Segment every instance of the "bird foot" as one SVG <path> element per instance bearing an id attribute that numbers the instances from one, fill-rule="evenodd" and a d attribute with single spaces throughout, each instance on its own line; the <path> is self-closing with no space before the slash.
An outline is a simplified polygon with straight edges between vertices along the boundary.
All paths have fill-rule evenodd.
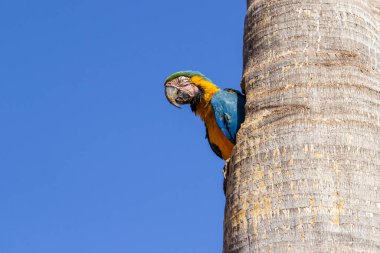
<path id="1" fill-rule="evenodd" d="M 226 188 L 228 172 L 229 163 L 230 159 L 226 159 L 228 160 L 225 160 L 225 163 L 223 169 L 223 178 L 224 176 L 223 187 L 224 195 L 226 195 Z"/>

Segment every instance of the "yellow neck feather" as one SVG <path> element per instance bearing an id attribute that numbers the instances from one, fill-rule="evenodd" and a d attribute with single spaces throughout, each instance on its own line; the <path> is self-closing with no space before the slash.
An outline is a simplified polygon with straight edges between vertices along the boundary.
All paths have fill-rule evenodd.
<path id="1" fill-rule="evenodd" d="M 195 76 L 191 78 L 191 80 L 196 86 L 200 87 L 204 90 L 204 94 L 201 100 L 197 106 L 195 113 L 201 117 L 204 122 L 207 119 L 209 114 L 212 113 L 212 109 L 210 105 L 210 102 L 212 97 L 216 92 L 220 90 L 218 87 L 211 82 L 202 78 L 201 76 Z"/>

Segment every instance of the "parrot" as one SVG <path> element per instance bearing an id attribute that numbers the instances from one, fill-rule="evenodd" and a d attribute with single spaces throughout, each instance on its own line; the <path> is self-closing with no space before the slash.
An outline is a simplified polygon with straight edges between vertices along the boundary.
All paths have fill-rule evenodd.
<path id="1" fill-rule="evenodd" d="M 209 79 L 201 73 L 197 71 L 180 71 L 171 75 L 166 79 L 164 84 L 165 88 L 165 94 L 168 101 L 173 105 L 179 108 L 184 104 L 189 104 L 192 111 L 204 122 L 206 130 L 206 138 L 213 152 L 222 159 L 227 161 L 231 156 L 232 150 L 236 142 L 236 135 L 245 117 L 245 104 L 246 100 L 245 95 L 234 89 L 222 89 L 217 86 Z"/>

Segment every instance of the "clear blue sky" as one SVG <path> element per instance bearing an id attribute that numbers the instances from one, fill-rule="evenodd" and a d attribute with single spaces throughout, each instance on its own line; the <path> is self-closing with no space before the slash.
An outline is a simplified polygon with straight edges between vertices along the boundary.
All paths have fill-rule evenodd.
<path id="1" fill-rule="evenodd" d="M 222 246 L 224 201 L 221 170 L 224 163 L 212 153 L 205 139 L 205 131 L 200 119 L 195 117 L 188 107 L 178 111 L 165 100 L 162 81 L 172 72 L 190 69 L 201 71 L 220 86 L 238 89 L 242 70 L 242 42 L 245 1 L 195 0 L 191 1 L 169 0 L 140 1 L 136 0 L 44 0 L 1 0 L 0 6 L 0 253 L 200 253 L 221 252 Z"/>

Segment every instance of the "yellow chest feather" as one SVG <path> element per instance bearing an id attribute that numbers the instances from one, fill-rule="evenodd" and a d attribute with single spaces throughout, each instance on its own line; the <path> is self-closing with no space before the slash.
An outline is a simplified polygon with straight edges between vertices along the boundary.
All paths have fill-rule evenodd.
<path id="1" fill-rule="evenodd" d="M 234 145 L 229 141 L 227 137 L 225 137 L 223 133 L 218 126 L 214 116 L 214 113 L 211 104 L 211 99 L 214 94 L 220 90 L 219 88 L 209 81 L 202 78 L 203 77 L 196 76 L 192 78 L 192 82 L 204 90 L 204 95 L 202 99 L 198 105 L 195 113 L 200 116 L 203 121 L 204 121 L 207 128 L 208 135 L 210 143 L 218 147 L 222 154 L 223 159 L 225 160 L 230 158 L 232 151 Z"/>
<path id="2" fill-rule="evenodd" d="M 214 118 L 210 120 L 207 120 L 205 123 L 207 128 L 209 139 L 211 143 L 216 145 L 220 150 L 222 154 L 223 159 L 225 160 L 230 158 L 232 150 L 234 145 L 228 140 L 219 128 Z"/>
<path id="3" fill-rule="evenodd" d="M 213 111 L 210 103 L 206 107 L 199 110 L 197 110 L 197 114 L 199 114 L 199 115 L 205 123 L 207 130 L 208 136 L 210 143 L 211 143 L 218 147 L 221 152 L 222 156 L 224 160 L 229 159 L 231 155 L 233 147 L 234 146 L 223 133 L 218 126 L 214 116 L 209 114 L 213 114 Z"/>

